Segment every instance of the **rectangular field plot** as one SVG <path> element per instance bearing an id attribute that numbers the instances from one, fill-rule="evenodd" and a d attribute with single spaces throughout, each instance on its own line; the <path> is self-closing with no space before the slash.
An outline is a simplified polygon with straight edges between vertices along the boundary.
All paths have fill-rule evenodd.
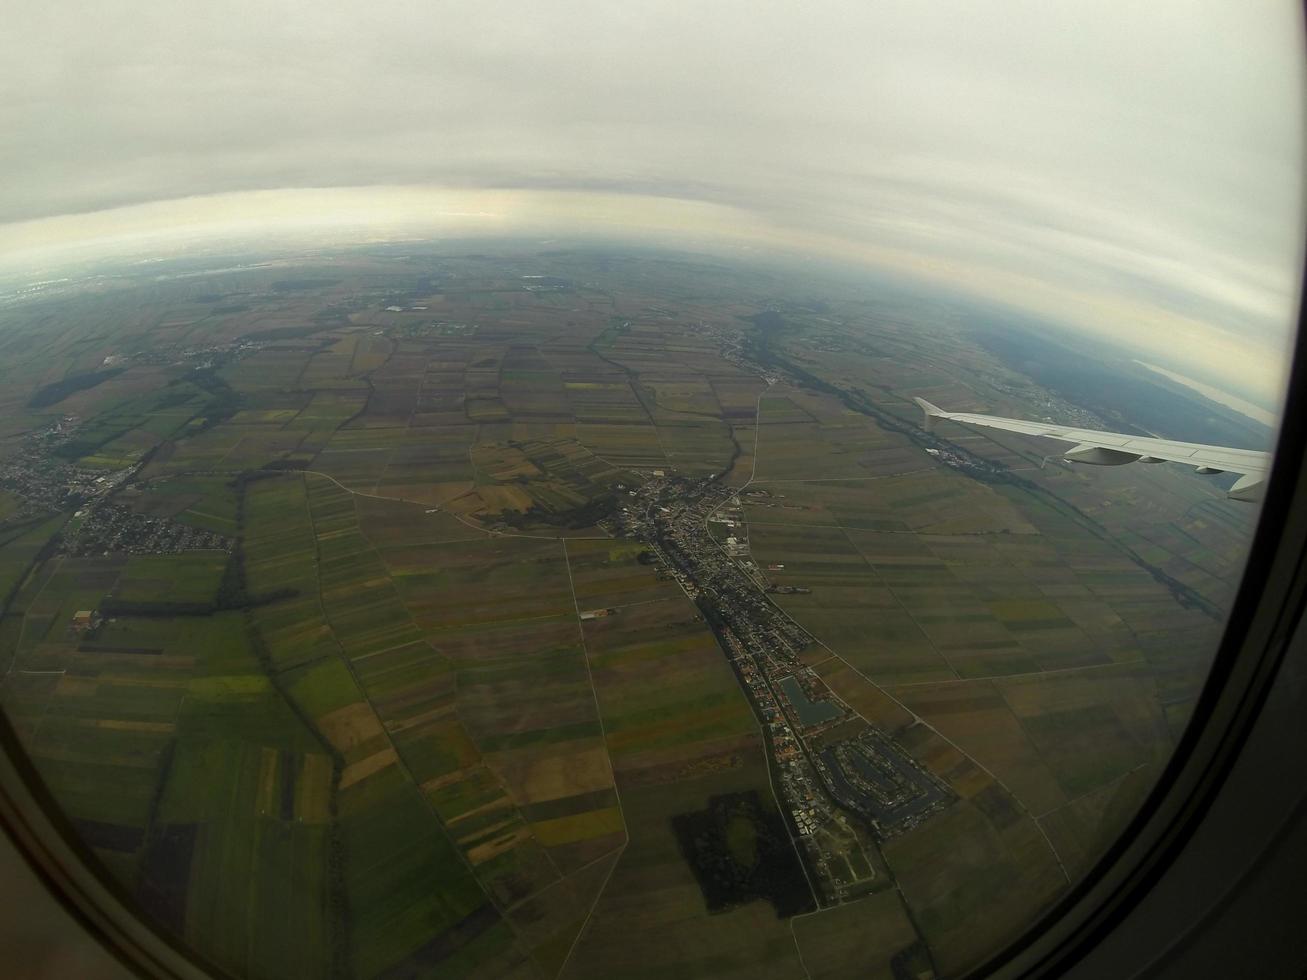
<path id="1" fill-rule="evenodd" d="M 451 543 L 388 547 L 382 556 L 414 619 L 424 630 L 437 631 L 430 635 L 476 627 L 481 624 L 504 624 L 565 618 L 573 624 L 576 616 L 561 542 L 506 538 L 482 539 Z"/>
<path id="2" fill-rule="evenodd" d="M 829 484 L 785 485 L 783 496 L 745 495 L 753 553 L 773 584 L 811 589 L 811 594 L 777 595 L 776 600 L 861 669 L 896 684 L 947 678 L 948 674 L 911 676 L 912 661 L 946 668 L 960 678 L 998 676 L 1138 660 L 1144 656 L 1141 644 L 1152 633 L 1200 625 L 1203 615 L 1181 607 L 1166 588 L 1111 546 L 1079 530 L 1050 535 L 1035 532 L 1003 498 L 994 498 L 1016 518 L 996 532 L 1026 529 L 1023 533 L 942 533 L 936 529 L 834 527 L 830 522 L 847 520 L 848 510 L 834 514 Z M 891 480 L 843 486 L 860 486 L 865 499 L 878 499 L 881 489 L 899 481 Z M 855 644 L 880 651 L 860 653 Z"/>
<path id="3" fill-rule="evenodd" d="M 63 656 L 60 678 L 44 694 L 43 718 L 30 749 L 52 790 L 88 840 L 158 920 L 228 970 L 272 974 L 301 968 L 328 971 L 333 925 L 327 916 L 325 873 L 331 766 L 318 741 L 274 690 L 248 644 L 241 614 L 174 618 L 120 616 Z M 313 944 L 310 952 L 288 950 L 284 937 L 286 928 Z M 250 932 L 245 915 L 254 914 L 259 924 Z"/>
<path id="4" fill-rule="evenodd" d="M 659 578 L 649 565 L 641 563 L 641 556 L 653 557 L 642 543 L 618 540 L 607 541 L 583 540 L 568 542 L 567 549 L 572 583 L 578 611 L 595 614 L 613 608 L 619 612 L 626 606 L 683 596 L 673 580 Z"/>
<path id="5" fill-rule="evenodd" d="M 506 909 L 547 890 L 550 896 L 529 919 L 514 913 L 511 924 L 532 956 L 543 962 L 569 947 L 593 898 L 584 879 L 588 864 L 619 846 L 623 838 L 609 766 L 583 656 L 561 542 L 480 538 L 446 543 L 401 541 L 386 536 L 384 511 L 402 505 L 368 504 L 368 523 L 385 546 L 377 550 L 360 533 L 352 499 L 340 489 L 318 480 L 312 484 L 313 516 L 320 546 L 328 617 L 370 706 L 322 704 L 319 724 L 345 753 L 342 793 L 402 770 L 410 775 L 440 826 L 498 908 Z M 328 697 L 334 683 L 305 677 L 304 696 Z"/>
<path id="6" fill-rule="evenodd" d="M 340 827 L 349 862 L 344 873 L 352 912 L 352 968 L 359 976 L 376 976 L 389 971 L 405 976 L 440 970 L 452 956 L 448 971 L 457 975 L 459 948 L 482 937 L 494 938 L 502 953 L 487 966 L 506 970 L 523 959 L 501 915 L 440 829 L 414 786 L 393 766 L 341 792 Z"/>
<path id="7" fill-rule="evenodd" d="M 1055 774 L 993 683 L 988 681 L 966 681 L 942 684 L 926 684 L 890 689 L 899 700 L 995 773 L 1033 813 L 1043 813 L 1065 803 L 1067 797 Z"/>
<path id="8" fill-rule="evenodd" d="M 578 422 L 576 428 L 577 439 L 592 452 L 618 466 L 638 468 L 662 467 L 668 464 L 668 460 L 657 429 L 651 422 L 633 420 L 625 423 L 605 422 Z"/>
<path id="9" fill-rule="evenodd" d="M 925 680 L 956 677 L 952 667 L 877 570 L 868 565 L 840 528 L 758 525 L 750 523 L 753 553 L 761 566 L 784 565 L 783 569 L 767 571 L 768 579 L 776 584 L 811 589 L 811 593 L 773 596 L 786 611 L 851 664 L 874 679 Z"/>
<path id="10" fill-rule="evenodd" d="M 124 492 L 118 500 L 137 512 L 152 517 L 167 518 L 227 536 L 234 536 L 237 532 L 237 492 L 228 478 L 191 476 L 172 478 L 152 483 L 141 493 Z"/>
<path id="11" fill-rule="evenodd" d="M 808 976 L 813 980 L 897 980 L 902 974 L 894 968 L 893 960 L 916 944 L 919 937 L 896 891 L 890 889 L 860 900 L 794 919 L 793 928 Z"/>
<path id="12" fill-rule="evenodd" d="M 713 794 L 756 793 L 764 808 L 774 807 L 756 724 L 721 651 L 688 602 L 680 596 L 616 607 L 616 613 L 584 622 L 587 647 L 630 839 L 568 965 L 568 977 L 623 975 L 637 969 L 654 950 L 675 942 L 677 970 L 687 975 L 790 976 L 798 967 L 783 919 L 761 898 L 730 912 L 709 916 L 703 895 L 672 828 L 675 815 L 704 810 Z M 597 589 L 596 571 L 604 563 L 619 564 L 601 542 L 578 546 L 574 570 Z M 811 902 L 796 863 L 789 886 L 798 890 L 781 901 Z M 653 570 L 629 559 L 633 575 L 642 570 L 652 584 L 657 581 Z"/>
<path id="13" fill-rule="evenodd" d="M 704 476 L 724 472 L 729 466 L 736 449 L 730 425 L 722 421 L 694 416 L 673 417 L 661 412 L 656 418 L 658 425 L 658 438 L 665 452 L 668 463 L 679 472 L 689 476 Z"/>
<path id="14" fill-rule="evenodd" d="M 624 376 L 618 374 L 611 379 L 601 378 L 588 378 L 584 380 L 574 380 L 564 379 L 564 388 L 571 412 L 578 423 L 607 424 L 649 423 L 648 412 Z"/>
<path id="15" fill-rule="evenodd" d="M 173 555 L 134 556 L 130 558 L 113 592 L 113 597 L 121 603 L 154 605 L 205 606 L 214 602 L 229 556 L 222 552 L 190 552 Z"/>
<path id="16" fill-rule="evenodd" d="M 1097 788 L 1146 763 L 1159 763 L 1169 756 L 1173 745 L 1147 664 L 1126 664 L 1104 668 L 1066 672 L 1046 677 L 1007 679 L 996 684 L 1033 744 L 1070 798 Z"/>
<path id="17" fill-rule="evenodd" d="M 886 476 L 922 468 L 922 456 L 901 437 L 882 430 L 864 416 L 848 411 L 831 397 L 806 395 L 787 390 L 783 393 L 766 393 L 760 398 L 757 425 L 757 479 L 761 481 L 814 480 Z"/>
<path id="18" fill-rule="evenodd" d="M 701 742 L 757 735 L 752 713 L 717 642 L 686 599 L 678 597 L 621 609 L 616 615 L 584 622 L 586 643 L 610 750 L 618 770 L 639 765 L 644 757 L 663 759 L 666 749 L 673 755 L 680 746 L 693 756 Z"/>
<path id="19" fill-rule="evenodd" d="M 1068 882 L 1064 867 L 1028 808 L 973 757 L 923 721 L 898 731 L 896 741 L 914 758 L 947 782 L 957 798 L 935 817 L 884 843 L 882 850 L 916 922 L 933 951 L 938 970 L 955 973 L 1021 928 L 1056 898 Z M 984 929 L 977 930 L 974 918 L 984 906 Z"/>
<path id="20" fill-rule="evenodd" d="M 748 495 L 747 509 L 751 519 L 777 523 L 837 523 L 849 530 L 910 531 L 938 534 L 1004 533 L 1033 534 L 1036 528 L 1005 498 L 987 487 L 937 464 L 922 455 L 924 471 L 885 476 L 840 479 L 820 478 L 820 467 L 811 471 L 807 477 L 788 480 L 759 478 L 756 492 Z"/>
<path id="21" fill-rule="evenodd" d="M 1040 824 L 1072 876 L 1083 875 L 1118 838 L 1126 825 L 1136 812 L 1153 786 L 1158 774 L 1158 769 L 1150 764 L 1130 770 L 1120 778 L 1040 816 Z"/>
<path id="22" fill-rule="evenodd" d="M 680 977 L 787 978 L 803 975 L 787 920 L 762 896 L 724 911 L 709 912 L 692 866 L 674 829 L 677 818 L 711 809 L 713 799 L 735 794 L 770 801 L 770 790 L 760 746 L 738 747 L 739 761 L 731 767 L 679 773 L 673 768 L 646 774 L 655 781 L 621 778 L 623 804 L 630 830 L 630 843 L 620 857 L 563 974 L 574 979 L 641 975 L 652 961 Z M 811 907 L 811 897 L 792 851 L 793 865 L 786 866 L 783 850 L 776 854 L 778 889 L 800 909 Z"/>

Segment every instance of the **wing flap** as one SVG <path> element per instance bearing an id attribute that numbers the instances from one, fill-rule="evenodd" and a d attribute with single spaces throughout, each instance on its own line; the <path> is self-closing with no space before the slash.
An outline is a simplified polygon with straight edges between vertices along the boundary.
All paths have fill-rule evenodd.
<path id="1" fill-rule="evenodd" d="M 1263 452 L 1085 429 L 978 414 L 948 412 L 923 399 L 915 398 L 925 414 L 928 431 L 933 420 L 940 419 L 1027 435 L 1051 438 L 1076 444 L 1064 454 L 1068 459 L 1101 465 L 1117 465 L 1144 459 L 1150 462 L 1167 461 L 1190 465 L 1198 469 L 1237 473 L 1249 478 L 1249 482 L 1241 481 L 1229 493 L 1236 499 L 1253 499 L 1244 494 L 1259 492 L 1270 465 L 1270 455 Z"/>

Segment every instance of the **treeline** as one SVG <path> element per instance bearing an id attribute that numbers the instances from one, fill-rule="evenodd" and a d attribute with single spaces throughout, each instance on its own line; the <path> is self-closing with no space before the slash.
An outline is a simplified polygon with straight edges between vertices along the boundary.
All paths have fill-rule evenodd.
<path id="1" fill-rule="evenodd" d="M 105 616 L 169 617 L 180 616 L 208 616 L 219 612 L 248 610 L 298 596 L 301 592 L 295 587 L 284 587 L 256 592 L 250 592 L 246 574 L 243 538 L 245 519 L 245 489 L 250 482 L 279 477 L 280 473 L 269 471 L 248 471 L 237 475 L 229 484 L 237 493 L 236 517 L 237 535 L 213 599 L 200 601 L 134 600 L 108 596 L 101 602 L 100 611 Z"/>
<path id="2" fill-rule="evenodd" d="M 330 956 L 329 976 L 334 980 L 344 980 L 351 975 L 350 908 L 345 876 L 346 850 L 339 814 L 339 791 L 345 763 L 344 755 L 324 734 L 314 720 L 288 690 L 272 658 L 264 637 L 253 621 L 247 619 L 246 635 L 256 659 L 276 692 L 289 709 L 313 736 L 331 760 L 332 772 L 328 798 L 329 820 L 326 843 L 326 875 L 325 888 L 328 913 Z"/>
<path id="3" fill-rule="evenodd" d="M 542 525 L 572 529 L 587 528 L 610 516 L 615 508 L 615 498 L 611 494 L 595 498 L 580 506 L 559 511 L 552 511 L 534 505 L 523 512 L 504 510 L 494 517 L 513 528 L 526 529 Z"/>
<path id="4" fill-rule="evenodd" d="M 351 976 L 350 910 L 345 874 L 346 846 L 341 827 L 338 804 L 341 781 L 345 764 L 344 754 L 326 736 L 313 718 L 287 688 L 264 637 L 253 617 L 247 616 L 245 632 L 252 652 L 276 693 L 300 722 L 312 735 L 331 760 L 332 770 L 328 801 L 329 820 L 326 843 L 326 879 L 325 884 L 330 952 L 329 977 L 333 980 L 344 980 Z M 218 593 L 233 599 L 243 598 L 258 600 L 271 596 L 286 597 L 297 594 L 299 590 L 288 588 L 251 596 L 247 588 L 243 546 L 248 485 L 252 483 L 281 477 L 281 472 L 264 469 L 239 473 L 229 484 L 236 490 L 236 512 L 237 540 Z M 250 609 L 262 602 L 253 602 L 241 608 Z"/>
<path id="5" fill-rule="evenodd" d="M 921 976 L 935 976 L 935 964 L 930 948 L 924 938 L 919 938 L 915 942 L 901 950 L 892 957 L 890 964 L 894 980 L 914 980 Z"/>
<path id="6" fill-rule="evenodd" d="M 16 598 L 32 572 L 56 554 L 63 539 L 61 523 L 60 529 L 55 531 L 42 545 L 26 566 L 22 573 L 17 576 L 9 589 L 0 601 L 0 618 L 7 614 L 11 605 Z M 7 544 L 22 535 L 20 531 L 20 535 L 15 535 L 2 543 Z M 39 518 L 31 523 L 35 525 L 41 523 Z M 67 516 L 63 519 L 66 523 Z"/>
<path id="7" fill-rule="evenodd" d="M 166 824 L 160 818 L 162 800 L 173 766 L 177 739 L 171 738 L 160 753 L 158 770 L 148 807 L 140 860 L 136 870 L 133 892 L 137 900 L 148 915 L 177 937 L 185 934 L 187 882 L 195 831 L 195 824 Z"/>
<path id="8" fill-rule="evenodd" d="M 224 591 L 223 586 L 213 600 L 205 601 L 130 600 L 109 596 L 102 600 L 98 610 L 105 616 L 132 616 L 146 618 L 189 616 L 206 616 L 225 611 L 252 609 L 299 595 L 298 589 L 288 587 L 252 594 L 245 591 L 242 584 Z"/>
<path id="9" fill-rule="evenodd" d="M 691 869 L 710 913 L 722 912 L 761 898 L 771 904 L 778 918 L 786 919 L 816 910 L 813 895 L 778 810 L 764 805 L 756 789 L 710 797 L 705 810 L 679 813 L 670 819 L 683 858 Z"/>
<path id="10" fill-rule="evenodd" d="M 255 471 L 240 473 L 230 484 L 236 492 L 236 538 L 215 597 L 215 604 L 219 610 L 246 610 L 299 595 L 299 590 L 292 587 L 283 587 L 256 593 L 249 591 L 246 570 L 244 548 L 247 488 L 250 483 L 276 477 L 276 472 Z"/>
<path id="11" fill-rule="evenodd" d="M 276 341 L 302 338 L 327 329 L 323 324 L 289 327 L 276 327 L 250 332 L 241 336 L 240 340 L 253 342 Z"/>
<path id="12" fill-rule="evenodd" d="M 122 373 L 125 368 L 110 368 L 102 370 L 72 375 L 46 385 L 40 388 L 32 395 L 27 404 L 28 408 L 43 408 L 56 404 L 75 392 L 92 388 Z"/>
<path id="13" fill-rule="evenodd" d="M 218 375 L 216 368 L 200 368 L 176 380 L 189 382 L 203 391 L 208 397 L 208 401 L 204 407 L 204 420 L 195 432 L 205 431 L 234 416 L 241 407 L 242 399 L 241 395 L 229 386 L 225 380 Z"/>

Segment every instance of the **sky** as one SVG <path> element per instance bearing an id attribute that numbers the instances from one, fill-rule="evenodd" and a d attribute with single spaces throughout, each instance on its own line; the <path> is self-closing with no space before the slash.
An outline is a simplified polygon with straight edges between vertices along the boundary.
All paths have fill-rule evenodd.
<path id="1" fill-rule="evenodd" d="M 860 264 L 969 292 L 1132 347 L 1152 361 L 1267 403 L 1281 378 L 1302 266 L 1303 30 L 1294 0 L 866 0 L 840 3 L 757 0 L 526 3 L 213 0 L 204 4 L 9 0 L 0 48 L 0 268 L 50 275 L 62 261 L 116 248 L 165 251 L 180 238 L 333 229 L 342 239 L 431 234 L 608 233 L 785 250 Z"/>

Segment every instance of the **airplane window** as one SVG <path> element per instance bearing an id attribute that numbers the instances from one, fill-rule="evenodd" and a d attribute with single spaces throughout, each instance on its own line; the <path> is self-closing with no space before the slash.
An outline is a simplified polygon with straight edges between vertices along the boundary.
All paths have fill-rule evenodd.
<path id="1" fill-rule="evenodd" d="M 124 9 L 20 2 L 0 35 L 4 185 L 0 192 L 0 697 L 4 722 L 90 867 L 127 906 L 208 972 L 258 978 L 925 978 L 962 976 L 1004 949 L 1081 882 L 1138 810 L 1186 730 L 1242 575 L 1270 468 L 1297 306 L 1301 257 L 1301 13 L 1288 3 L 746 5 L 608 4 L 272 7 L 235 0 L 199 8 L 137 0 Z"/>

